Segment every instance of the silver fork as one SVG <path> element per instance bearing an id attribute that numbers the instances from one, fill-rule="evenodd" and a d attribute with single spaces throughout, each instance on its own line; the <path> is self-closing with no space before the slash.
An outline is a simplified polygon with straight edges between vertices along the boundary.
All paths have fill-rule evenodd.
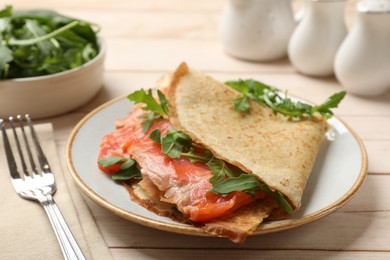
<path id="1" fill-rule="evenodd" d="M 20 129 L 22 142 L 19 139 L 13 117 L 9 117 L 9 122 L 15 139 L 16 149 L 19 156 L 21 166 L 21 170 L 19 170 L 6 132 L 4 119 L 0 118 L 0 128 L 3 135 L 4 147 L 9 167 L 12 183 L 16 192 L 24 199 L 36 200 L 40 202 L 48 216 L 60 246 L 65 259 L 86 259 L 72 234 L 63 217 L 52 196 L 56 190 L 56 187 L 53 174 L 39 143 L 38 139 L 29 115 L 25 115 L 25 120 L 18 114 L 16 121 Z M 30 141 L 27 137 L 25 129 L 28 126 L 31 136 L 32 142 L 34 146 L 39 167 L 35 164 L 33 152 L 30 146 Z M 31 167 L 27 166 L 27 161 L 24 156 L 26 153 Z M 22 152 L 22 143 L 24 144 L 26 152 Z M 24 126 L 24 120 L 28 125 Z"/>

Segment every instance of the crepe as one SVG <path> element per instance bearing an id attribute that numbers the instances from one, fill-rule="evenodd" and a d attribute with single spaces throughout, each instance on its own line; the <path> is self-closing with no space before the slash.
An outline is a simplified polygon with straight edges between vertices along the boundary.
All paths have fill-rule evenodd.
<path id="1" fill-rule="evenodd" d="M 119 121 L 117 131 L 104 137 L 99 158 L 118 155 L 118 150 L 135 160 L 143 178 L 139 183 L 132 182 L 125 184 L 134 201 L 159 215 L 202 228 L 208 234 L 226 237 L 237 243 L 243 243 L 246 237 L 254 231 L 264 220 L 285 218 L 288 214 L 268 192 L 261 191 L 256 193 L 257 200 L 253 201 L 253 197 L 245 192 L 233 192 L 226 196 L 211 193 L 211 169 L 203 163 L 195 163 L 186 158 L 170 158 L 162 152 L 161 145 L 149 136 L 157 128 L 162 136 L 174 128 L 182 131 L 190 136 L 193 142 L 211 151 L 214 156 L 239 168 L 246 173 L 254 175 L 272 191 L 280 192 L 296 212 L 300 207 L 303 193 L 317 154 L 328 127 L 326 120 L 320 116 L 312 120 L 292 121 L 280 114 L 275 114 L 269 107 L 251 101 L 249 114 L 235 111 L 233 104 L 242 94 L 220 82 L 198 71 L 191 69 L 184 62 L 172 73 L 167 74 L 158 81 L 157 88 L 165 93 L 169 106 L 168 117 L 155 120 L 146 133 L 141 128 L 143 110 L 141 106 L 136 106 L 127 118 Z M 230 207 L 223 209 L 224 205 L 234 205 Z"/>
<path id="2" fill-rule="evenodd" d="M 295 211 L 300 207 L 303 193 L 321 143 L 328 128 L 326 120 L 322 118 L 315 120 L 292 121 L 280 114 L 275 115 L 271 109 L 255 102 L 251 102 L 251 110 L 249 114 L 245 114 L 234 111 L 233 100 L 241 96 L 240 93 L 218 81 L 198 71 L 189 68 L 186 64 L 182 63 L 172 75 L 169 85 L 167 97 L 170 109 L 169 118 L 173 126 L 178 130 L 184 131 L 191 137 L 193 141 L 209 149 L 215 157 L 226 161 L 255 176 L 272 190 L 281 192 L 290 203 Z"/>

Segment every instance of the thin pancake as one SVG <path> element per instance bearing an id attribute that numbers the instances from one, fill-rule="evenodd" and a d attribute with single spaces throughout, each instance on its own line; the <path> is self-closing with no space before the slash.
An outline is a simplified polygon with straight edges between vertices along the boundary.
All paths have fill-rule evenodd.
<path id="1" fill-rule="evenodd" d="M 239 167 L 243 170 L 256 176 L 273 190 L 278 190 L 290 201 L 296 210 L 300 207 L 302 195 L 321 143 L 328 128 L 325 119 L 298 121 L 290 121 L 282 115 L 275 115 L 271 109 L 255 102 L 251 102 L 251 114 L 244 114 L 234 111 L 233 102 L 241 94 L 223 84 L 200 72 L 191 69 L 183 62 L 172 75 L 167 97 L 169 101 L 170 109 L 169 118 L 174 127 L 189 134 L 193 141 L 203 145 L 212 151 L 215 156 Z"/>

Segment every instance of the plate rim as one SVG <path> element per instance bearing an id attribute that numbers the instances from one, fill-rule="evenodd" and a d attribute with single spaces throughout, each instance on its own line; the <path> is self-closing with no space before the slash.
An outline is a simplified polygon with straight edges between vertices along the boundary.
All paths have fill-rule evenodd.
<path id="1" fill-rule="evenodd" d="M 66 164 L 69 172 L 76 184 L 82 192 L 96 203 L 123 218 L 142 225 L 156 229 L 181 234 L 204 236 L 212 236 L 199 227 L 191 226 L 179 226 L 175 224 L 168 223 L 148 218 L 127 210 L 114 205 L 99 195 L 84 182 L 78 174 L 74 166 L 72 158 L 72 148 L 76 137 L 79 131 L 85 123 L 99 112 L 112 105 L 125 99 L 129 95 L 123 95 L 108 101 L 100 105 L 91 111 L 78 122 L 72 130 L 67 142 L 65 154 L 66 158 Z M 341 197 L 330 205 L 304 216 L 296 219 L 290 219 L 277 221 L 267 224 L 262 224 L 249 236 L 272 233 L 301 226 L 312 222 L 322 218 L 337 210 L 348 202 L 358 190 L 367 176 L 368 166 L 368 159 L 366 149 L 362 141 L 355 131 L 343 120 L 335 115 L 333 117 L 337 119 L 352 135 L 359 147 L 360 153 L 362 158 L 360 171 L 358 177 L 355 181 L 350 189 Z"/>

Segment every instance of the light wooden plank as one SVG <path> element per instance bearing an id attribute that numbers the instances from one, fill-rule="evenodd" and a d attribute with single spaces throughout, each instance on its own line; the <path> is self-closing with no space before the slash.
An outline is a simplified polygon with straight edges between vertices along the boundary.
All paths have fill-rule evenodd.
<path id="1" fill-rule="evenodd" d="M 390 160 L 387 158 L 390 158 L 390 141 L 381 141 L 383 140 L 375 141 L 365 140 L 364 143 L 365 144 L 368 155 L 369 164 L 368 167 L 368 172 L 370 173 L 385 174 L 389 174 L 390 172 Z"/>
<path id="2" fill-rule="evenodd" d="M 147 12 L 137 12 L 117 11 L 109 13 L 105 10 L 97 11 L 90 11 L 86 12 L 81 10 L 73 11 L 66 10 L 61 13 L 75 17 L 98 24 L 101 28 L 99 35 L 105 38 L 147 39 L 156 43 L 159 39 L 170 38 L 181 39 L 179 38 L 192 39 L 211 39 L 217 42 L 219 41 L 219 30 L 220 12 L 201 12 L 197 11 L 185 12 L 176 12 L 169 10 L 158 12 L 151 11 Z"/>
<path id="3" fill-rule="evenodd" d="M 110 39 L 107 39 L 108 54 L 106 62 L 106 69 L 110 71 L 114 70 L 155 71 L 163 72 L 177 67 L 179 63 L 185 61 L 195 68 L 202 68 L 203 70 L 218 71 L 265 72 L 293 72 L 294 70 L 287 59 L 284 59 L 268 63 L 250 62 L 239 60 L 226 55 L 220 43 L 214 40 L 194 39 L 160 39 L 156 40 L 146 39 Z"/>
<path id="4" fill-rule="evenodd" d="M 364 141 L 372 140 L 379 141 L 385 141 L 383 140 L 390 141 L 390 116 L 373 116 L 369 117 L 351 116 L 343 116 L 342 118 L 351 126 Z"/>
<path id="5" fill-rule="evenodd" d="M 71 132 L 75 126 L 86 114 L 87 113 L 69 113 L 55 117 L 42 119 L 38 120 L 34 120 L 34 123 L 51 123 L 53 124 L 54 136 L 56 142 L 60 149 L 65 149 L 65 145 Z"/>
<path id="6" fill-rule="evenodd" d="M 390 203 L 387 202 L 390 200 L 390 189 L 388 189 L 388 183 L 390 183 L 390 175 L 368 175 L 362 185 L 349 202 L 347 203 L 336 212 L 343 212 L 347 213 L 352 212 L 371 212 L 390 211 Z"/>
<path id="7" fill-rule="evenodd" d="M 86 12 L 93 10 L 107 10 L 108 12 L 135 11 L 177 11 L 179 12 L 191 10 L 198 11 L 213 11 L 220 10 L 221 6 L 226 2 L 223 0 L 215 0 L 211 1 L 207 0 L 187 1 L 169 0 L 160 1 L 150 0 L 115 0 L 115 2 L 104 0 L 85 0 L 81 1 L 77 0 L 70 0 L 66 1 L 58 0 L 44 1 L 46 0 L 33 0 L 29 1 L 23 0 L 3 0 L 2 4 L 11 4 L 18 8 L 33 8 L 42 7 L 54 9 L 82 10 Z"/>
<path id="8" fill-rule="evenodd" d="M 233 250 L 229 250 L 225 249 L 221 250 L 202 250 L 204 249 L 186 250 L 160 249 L 120 249 L 114 248 L 110 250 L 115 259 L 159 259 L 163 260 L 180 259 L 192 260 L 205 259 L 219 259 L 223 260 L 230 259 L 284 259 L 288 260 L 295 259 L 340 259 L 349 260 L 362 259 L 366 260 L 373 259 L 390 259 L 390 253 L 385 251 L 373 252 L 345 251 L 295 250 Z"/>

